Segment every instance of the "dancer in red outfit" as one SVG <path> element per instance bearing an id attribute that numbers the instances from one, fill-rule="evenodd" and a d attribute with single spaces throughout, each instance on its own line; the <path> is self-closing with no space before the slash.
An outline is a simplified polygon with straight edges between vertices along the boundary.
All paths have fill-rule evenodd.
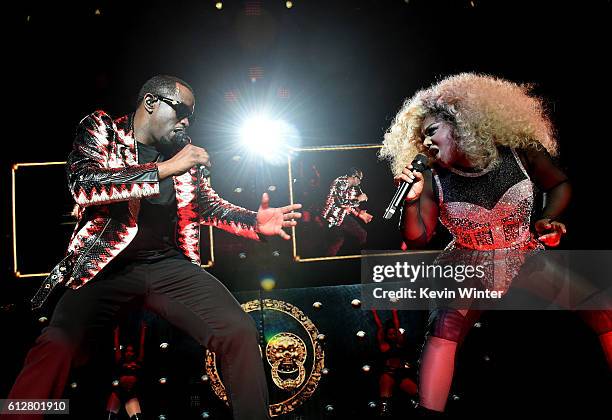
<path id="1" fill-rule="evenodd" d="M 393 319 L 387 321 L 383 324 L 376 310 L 372 308 L 372 312 L 377 328 L 377 345 L 383 359 L 383 371 L 380 376 L 379 381 L 379 395 L 381 400 L 380 413 L 383 417 L 391 415 L 390 401 L 396 387 L 410 396 L 415 396 L 417 393 L 417 385 L 411 378 L 412 368 L 406 341 L 405 331 L 401 329 L 397 310 L 392 310 Z"/>
<path id="2" fill-rule="evenodd" d="M 120 343 L 120 331 L 118 326 L 114 332 L 115 368 L 118 370 L 116 374 L 116 384 L 107 401 L 107 406 L 108 420 L 114 420 L 118 418 L 117 416 L 122 403 L 131 420 L 138 420 L 142 418 L 141 409 L 139 399 L 139 383 L 144 360 L 144 351 L 146 332 L 146 327 L 143 321 L 140 328 L 140 335 L 138 356 L 136 356 L 135 347 L 131 342 L 125 346 L 125 351 L 122 351 L 122 347 Z"/>
<path id="3" fill-rule="evenodd" d="M 381 156 L 390 159 L 396 180 L 415 181 L 403 207 L 401 229 L 407 248 L 422 247 L 429 242 L 436 228 L 438 219 L 450 232 L 453 238 L 446 250 L 509 251 L 527 252 L 531 250 L 557 246 L 567 227 L 559 221 L 570 200 L 571 188 L 567 178 L 553 163 L 551 156 L 558 152 L 550 121 L 546 116 L 540 100 L 530 94 L 528 87 L 493 77 L 473 74 L 461 74 L 446 78 L 428 89 L 420 91 L 404 104 L 385 136 Z M 421 407 L 438 412 L 444 411 L 453 377 L 456 350 L 478 316 L 478 311 L 467 309 L 437 309 L 431 313 L 427 337 L 421 359 L 419 391 Z M 584 318 L 599 336 L 606 357 L 612 367 L 612 311 L 581 311 Z M 408 164 L 418 152 L 429 154 L 433 163 L 431 171 L 417 172 Z M 546 204 L 540 217 L 532 223 L 536 187 L 547 194 Z M 514 277 L 510 274 L 494 280 L 493 287 L 506 290 Z"/>

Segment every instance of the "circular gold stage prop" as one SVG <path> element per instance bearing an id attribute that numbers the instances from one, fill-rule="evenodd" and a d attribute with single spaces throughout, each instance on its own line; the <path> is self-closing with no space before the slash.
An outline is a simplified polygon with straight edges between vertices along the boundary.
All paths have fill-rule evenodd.
<path id="1" fill-rule="evenodd" d="M 324 365 L 324 352 L 318 339 L 319 331 L 311 320 L 298 308 L 286 302 L 272 299 L 251 300 L 241 305 L 247 313 L 258 311 L 263 308 L 259 315 L 263 317 L 266 347 L 262 354 L 267 362 L 271 379 L 268 385 L 274 388 L 270 390 L 270 416 L 276 416 L 290 413 L 303 404 L 312 396 L 318 385 Z M 206 350 L 206 370 L 212 388 L 217 397 L 228 403 L 227 393 L 217 369 L 215 354 Z"/>

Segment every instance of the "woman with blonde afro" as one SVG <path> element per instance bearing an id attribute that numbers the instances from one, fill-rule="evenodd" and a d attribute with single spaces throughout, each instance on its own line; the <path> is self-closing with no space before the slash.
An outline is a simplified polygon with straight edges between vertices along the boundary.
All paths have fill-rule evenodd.
<path id="1" fill-rule="evenodd" d="M 406 246 L 413 249 L 425 246 L 432 239 L 439 220 L 451 233 L 453 239 L 446 249 L 486 251 L 511 250 L 528 251 L 558 246 L 567 228 L 560 220 L 570 201 L 571 187 L 566 176 L 554 163 L 552 157 L 557 155 L 557 144 L 551 122 L 546 113 L 541 99 L 531 94 L 531 87 L 486 75 L 464 73 L 448 77 L 428 88 L 418 92 L 404 103 L 385 135 L 380 157 L 390 160 L 395 181 L 415 181 L 403 204 L 400 227 Z M 421 410 L 431 413 L 444 411 L 453 376 L 456 350 L 479 315 L 477 309 L 443 309 L 431 311 L 419 372 L 419 394 Z M 612 311 L 582 311 L 586 321 L 597 333 L 610 366 L 612 366 Z M 410 163 L 419 152 L 429 155 L 431 169 L 421 173 L 413 170 Z M 536 208 L 537 190 L 546 193 L 546 203 L 542 210 Z"/>

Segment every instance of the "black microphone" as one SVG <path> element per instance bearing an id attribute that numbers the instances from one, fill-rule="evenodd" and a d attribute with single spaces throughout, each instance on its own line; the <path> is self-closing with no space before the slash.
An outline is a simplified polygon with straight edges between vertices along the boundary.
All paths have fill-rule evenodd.
<path id="1" fill-rule="evenodd" d="M 181 150 L 189 144 L 192 143 L 191 138 L 183 131 L 178 131 L 173 138 L 173 142 L 175 145 L 175 153 Z M 198 164 L 197 167 L 199 172 L 202 177 L 208 178 L 211 174 L 209 169 L 204 165 Z"/>
<path id="2" fill-rule="evenodd" d="M 385 219 L 390 219 L 394 214 L 405 198 L 412 187 L 414 183 L 414 181 L 411 182 L 401 181 L 394 196 L 386 210 L 383 217 Z M 423 172 L 427 168 L 428 164 L 428 159 L 426 155 L 422 154 L 417 154 L 411 164 L 413 168 L 413 171 Z"/>

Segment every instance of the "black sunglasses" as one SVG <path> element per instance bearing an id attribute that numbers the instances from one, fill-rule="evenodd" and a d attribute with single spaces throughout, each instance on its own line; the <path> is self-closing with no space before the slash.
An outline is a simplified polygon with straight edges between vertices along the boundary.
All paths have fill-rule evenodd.
<path id="1" fill-rule="evenodd" d="M 161 95 L 151 94 L 156 98 L 162 101 L 168 105 L 174 110 L 179 121 L 187 117 L 192 123 L 193 119 L 193 115 L 194 109 L 184 104 L 183 102 L 165 97 Z"/>

